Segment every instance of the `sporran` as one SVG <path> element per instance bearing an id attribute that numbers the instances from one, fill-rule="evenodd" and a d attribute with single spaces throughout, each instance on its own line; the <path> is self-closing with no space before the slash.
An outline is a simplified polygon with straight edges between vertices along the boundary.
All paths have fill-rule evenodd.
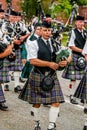
<path id="1" fill-rule="evenodd" d="M 55 71 L 53 74 L 49 73 L 48 75 L 44 76 L 40 84 L 41 87 L 43 91 L 48 92 L 52 90 L 55 83 L 54 84 L 55 73 Z"/>

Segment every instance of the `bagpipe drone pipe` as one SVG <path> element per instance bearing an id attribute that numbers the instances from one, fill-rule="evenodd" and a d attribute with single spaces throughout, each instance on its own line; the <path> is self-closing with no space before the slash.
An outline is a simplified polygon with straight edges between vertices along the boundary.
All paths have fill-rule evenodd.
<path id="1" fill-rule="evenodd" d="M 70 55 L 70 51 L 69 47 L 63 46 L 61 41 L 62 37 L 62 34 L 65 30 L 66 32 L 66 26 L 65 28 L 64 24 L 57 20 L 52 20 L 52 26 L 53 24 L 52 29 L 52 36 L 54 40 L 54 41 L 57 45 L 56 54 L 56 63 L 60 63 L 58 62 L 63 61 L 67 60 L 67 59 Z M 58 70 L 61 71 L 66 67 L 59 67 Z"/>

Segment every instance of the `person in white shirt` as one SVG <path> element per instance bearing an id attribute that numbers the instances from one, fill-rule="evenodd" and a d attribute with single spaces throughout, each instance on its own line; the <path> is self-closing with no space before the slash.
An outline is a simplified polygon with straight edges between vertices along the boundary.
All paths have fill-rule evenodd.
<path id="1" fill-rule="evenodd" d="M 63 95 L 59 81 L 55 72 L 59 66 L 63 66 L 62 67 L 66 66 L 67 62 L 66 60 L 64 61 L 62 61 L 58 64 L 57 65 L 55 57 L 56 59 L 55 48 L 56 44 L 55 42 L 55 46 L 53 46 L 51 36 L 51 31 L 52 31 L 51 27 L 51 23 L 46 21 L 43 21 L 41 31 L 41 37 L 36 40 L 32 41 L 34 42 L 29 43 L 29 50 L 28 59 L 33 66 L 34 66 L 30 74 L 29 78 L 29 82 L 27 87 L 26 88 L 25 92 L 23 94 L 21 93 L 24 96 L 22 97 L 26 97 L 26 99 L 23 99 L 29 102 L 31 104 L 32 104 L 34 112 L 34 121 L 36 122 L 35 129 L 40 130 L 41 130 L 40 123 L 40 108 L 41 104 L 46 104 L 44 103 L 51 104 L 51 106 L 49 110 L 49 121 L 48 130 L 56 130 L 56 121 L 58 116 L 59 110 L 59 108 L 60 104 L 64 102 L 64 98 Z M 42 81 L 43 77 L 49 75 L 47 74 L 51 74 L 54 78 L 55 77 L 53 81 L 53 87 L 48 90 L 48 91 L 43 89 Z M 20 95 L 20 99 L 22 99 L 21 95 Z M 68 59 L 69 61 L 70 63 L 70 59 Z M 49 42 L 49 47 L 48 45 Z M 51 86 L 50 84 L 49 87 Z"/>
<path id="2" fill-rule="evenodd" d="M 75 90 L 76 80 L 81 80 L 82 77 L 84 73 L 85 68 L 81 69 L 78 65 L 77 67 L 77 62 L 80 57 L 85 57 L 82 55 L 82 51 L 84 47 L 86 40 L 86 36 L 87 34 L 85 29 L 84 28 L 84 17 L 82 16 L 77 15 L 76 19 L 75 20 L 75 27 L 76 28 L 72 29 L 70 38 L 68 46 L 69 46 L 72 52 L 72 60 L 70 64 L 68 65 L 67 69 L 68 70 L 64 72 L 62 76 L 63 78 L 70 79 L 70 83 L 69 86 L 70 90 Z M 77 103 L 76 98 L 73 97 L 73 91 L 71 91 L 70 96 L 70 102 L 74 104 L 78 104 L 78 101 Z"/>

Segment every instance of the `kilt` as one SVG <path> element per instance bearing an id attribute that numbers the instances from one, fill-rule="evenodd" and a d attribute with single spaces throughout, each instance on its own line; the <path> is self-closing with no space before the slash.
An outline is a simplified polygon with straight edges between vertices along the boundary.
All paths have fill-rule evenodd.
<path id="1" fill-rule="evenodd" d="M 8 62 L 5 57 L 3 61 L 3 66 L 0 70 L 0 83 L 6 83 L 10 81 L 9 78 L 9 73 Z"/>
<path id="2" fill-rule="evenodd" d="M 22 69 L 22 63 L 21 56 L 21 52 L 20 48 L 16 50 L 15 49 L 16 59 L 15 60 L 11 62 L 9 60 L 8 68 L 9 66 L 9 71 L 21 71 Z"/>
<path id="3" fill-rule="evenodd" d="M 41 85 L 40 84 L 43 77 L 43 75 L 38 73 L 36 73 L 32 71 L 30 74 L 29 79 L 26 83 L 23 90 L 19 95 L 19 98 L 30 103 L 31 104 L 42 104 L 46 103 L 51 104 L 51 103 L 55 103 L 59 102 L 57 103 L 62 103 L 64 102 L 64 98 L 60 84 L 58 78 L 57 80 L 57 75 L 55 75 L 55 79 L 54 83 L 55 82 L 54 86 L 52 90 L 48 92 L 44 92 L 41 88 Z"/>
<path id="4" fill-rule="evenodd" d="M 27 61 L 24 66 L 22 70 L 21 77 L 24 78 L 28 78 L 32 69 L 32 66 L 29 61 Z"/>
<path id="5" fill-rule="evenodd" d="M 77 60 L 80 57 L 79 55 L 75 54 L 72 55 L 72 61 L 70 62 L 70 64 L 67 65 L 65 68 L 64 71 L 63 71 L 62 76 L 63 78 L 66 78 L 66 79 L 71 79 L 71 80 L 81 80 L 82 77 L 85 71 L 85 70 L 80 70 L 81 71 L 75 69 L 75 60 Z M 75 59 L 75 60 L 74 59 Z"/>
<path id="6" fill-rule="evenodd" d="M 1 84 L 0 87 L 0 103 L 5 102 L 6 101 L 4 95 Z"/>
<path id="7" fill-rule="evenodd" d="M 76 90 L 74 94 L 74 97 L 78 98 L 82 100 L 86 100 L 87 102 L 87 72 L 85 72 Z"/>

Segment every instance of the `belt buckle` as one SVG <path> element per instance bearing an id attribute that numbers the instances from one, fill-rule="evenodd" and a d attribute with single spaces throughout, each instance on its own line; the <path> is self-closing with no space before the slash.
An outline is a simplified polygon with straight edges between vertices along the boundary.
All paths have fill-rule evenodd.
<path id="1" fill-rule="evenodd" d="M 47 76 L 49 72 L 45 72 L 45 76 Z"/>

